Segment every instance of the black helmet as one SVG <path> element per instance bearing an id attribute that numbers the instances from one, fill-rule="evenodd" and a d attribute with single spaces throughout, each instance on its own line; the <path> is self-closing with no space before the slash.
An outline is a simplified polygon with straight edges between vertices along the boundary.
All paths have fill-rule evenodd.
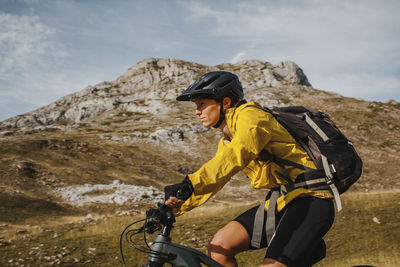
<path id="1" fill-rule="evenodd" d="M 244 95 L 242 86 L 238 78 L 235 74 L 225 71 L 215 71 L 213 72 L 209 72 L 203 75 L 199 78 L 180 95 L 175 100 L 182 101 L 188 101 L 194 98 L 200 97 L 204 97 L 219 100 L 226 96 L 233 95 L 239 99 L 243 99 Z"/>

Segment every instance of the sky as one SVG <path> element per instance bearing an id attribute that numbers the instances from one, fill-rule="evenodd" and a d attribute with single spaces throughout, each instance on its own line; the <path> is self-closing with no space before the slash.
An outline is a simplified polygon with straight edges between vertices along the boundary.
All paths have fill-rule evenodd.
<path id="1" fill-rule="evenodd" d="M 81 90 L 87 86 L 114 80 L 139 61 L 148 57 L 181 59 L 211 66 L 229 62 L 234 63 L 247 59 L 258 59 L 275 64 L 289 60 L 296 62 L 303 70 L 314 88 L 335 92 L 345 96 L 383 102 L 393 99 L 400 103 L 400 0 L 332 0 L 248 0 L 244 1 L 226 0 L 147 0 L 0 0 L 0 121 L 16 115 L 28 112 L 57 100 L 64 96 Z"/>

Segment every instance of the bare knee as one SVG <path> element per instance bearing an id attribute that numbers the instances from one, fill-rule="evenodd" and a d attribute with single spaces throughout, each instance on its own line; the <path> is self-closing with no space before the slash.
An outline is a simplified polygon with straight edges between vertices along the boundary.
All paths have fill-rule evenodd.
<path id="1" fill-rule="evenodd" d="M 230 245 L 224 237 L 224 233 L 220 230 L 215 234 L 209 242 L 208 247 L 208 252 L 209 256 L 213 258 L 218 257 L 218 258 L 227 257 L 233 257 L 234 255 L 230 247 Z"/>
<path id="2" fill-rule="evenodd" d="M 210 257 L 225 266 L 236 266 L 236 261 L 234 256 L 238 253 L 242 251 L 247 250 L 249 246 L 249 238 L 247 232 L 241 224 L 235 221 L 232 221 L 225 226 L 216 233 L 210 241 L 208 245 L 208 252 Z"/>

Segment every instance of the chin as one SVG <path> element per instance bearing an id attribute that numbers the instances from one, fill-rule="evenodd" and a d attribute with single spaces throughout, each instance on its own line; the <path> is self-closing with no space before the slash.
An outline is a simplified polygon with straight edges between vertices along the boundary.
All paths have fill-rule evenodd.
<path id="1" fill-rule="evenodd" d="M 203 127 L 208 128 L 209 128 L 213 126 L 208 123 L 202 123 Z"/>

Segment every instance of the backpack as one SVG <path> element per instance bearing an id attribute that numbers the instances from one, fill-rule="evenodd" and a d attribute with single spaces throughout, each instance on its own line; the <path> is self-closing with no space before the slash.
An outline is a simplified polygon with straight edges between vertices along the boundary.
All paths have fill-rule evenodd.
<path id="1" fill-rule="evenodd" d="M 336 204 L 337 210 L 340 211 L 342 207 L 339 195 L 348 190 L 350 186 L 358 180 L 362 172 L 362 161 L 352 144 L 338 128 L 326 113 L 320 111 L 316 111 L 301 106 L 283 107 L 275 107 L 271 109 L 265 107 L 254 106 L 272 114 L 277 120 L 293 137 L 303 148 L 308 154 L 313 161 L 317 169 L 311 169 L 307 167 L 291 161 L 276 157 L 264 149 L 259 155 L 259 159 L 263 161 L 270 160 L 281 166 L 284 178 L 288 181 L 288 185 L 285 187 L 286 193 L 302 186 L 311 190 L 317 190 L 330 189 L 334 196 Z M 291 180 L 285 167 L 287 165 L 306 170 L 303 174 L 298 176 L 294 182 Z"/>
<path id="2" fill-rule="evenodd" d="M 336 203 L 336 207 L 339 212 L 342 208 L 341 200 L 339 195 L 343 193 L 360 178 L 362 171 L 362 160 L 354 149 L 353 145 L 337 127 L 327 114 L 320 111 L 315 111 L 302 106 L 280 107 L 269 108 L 252 105 L 247 107 L 253 107 L 261 109 L 273 115 L 276 119 L 302 147 L 307 153 L 313 161 L 317 169 L 313 169 L 285 159 L 274 156 L 265 149 L 258 155 L 258 159 L 262 161 L 272 161 L 281 167 L 283 173 L 278 173 L 281 177 L 285 179 L 288 183 L 277 188 L 271 189 L 265 201 L 269 200 L 268 210 L 265 228 L 268 246 L 272 240 L 275 232 L 276 216 L 275 212 L 278 197 L 298 188 L 306 188 L 312 190 L 323 190 L 327 189 L 332 191 Z M 251 240 L 251 245 L 256 248 L 260 248 L 264 216 L 264 205 L 260 205 L 255 215 L 254 225 Z M 285 166 L 292 166 L 306 171 L 298 176 L 293 183 Z"/>

